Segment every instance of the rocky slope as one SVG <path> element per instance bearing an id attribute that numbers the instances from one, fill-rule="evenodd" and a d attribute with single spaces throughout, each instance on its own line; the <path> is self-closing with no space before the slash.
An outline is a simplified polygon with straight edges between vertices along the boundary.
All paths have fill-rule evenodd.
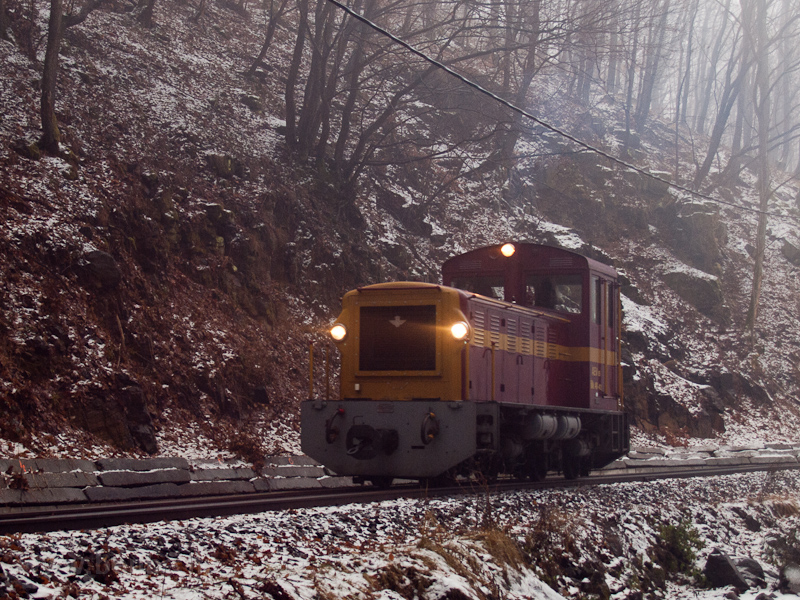
<path id="1" fill-rule="evenodd" d="M 308 342 L 323 343 L 323 327 L 336 314 L 339 295 L 357 285 L 401 277 L 436 281 L 437 265 L 456 252 L 511 237 L 560 244 L 614 264 L 626 277 L 626 393 L 638 440 L 683 443 L 693 438 L 784 440 L 796 437 L 800 380 L 799 266 L 796 219 L 772 222 L 762 314 L 754 343 L 746 343 L 741 332 L 750 279 L 754 213 L 697 200 L 585 153 L 565 152 L 564 141 L 533 128 L 516 147 L 521 158 L 512 174 L 479 170 L 438 194 L 424 193 L 443 172 L 441 164 L 376 170 L 366 175 L 357 197 L 342 205 L 319 174 L 288 157 L 281 140 L 283 75 L 290 56 L 291 22 L 279 29 L 263 70 L 252 80 L 243 76 L 259 46 L 265 17 L 261 7 L 249 6 L 246 13 L 215 3 L 198 24 L 192 20 L 196 9 L 181 2 L 157 5 L 156 26 L 144 29 L 127 3 L 111 3 L 65 33 L 57 109 L 64 135 L 64 156 L 43 156 L 38 150 L 38 87 L 49 3 L 35 1 L 27 5 L 11 3 L 13 41 L 0 41 L 0 331 L 0 435 L 4 451 L 43 455 L 187 452 L 190 445 L 247 456 L 296 448 L 296 403 L 306 394 Z M 600 98 L 590 111 L 548 91 L 544 81 L 538 99 L 541 112 L 582 138 L 616 153 L 621 109 L 612 98 Z M 642 137 L 633 160 L 653 170 L 673 169 L 670 131 L 656 123 Z M 775 210 L 797 217 L 796 188 L 789 183 L 776 191 Z M 717 192 L 744 205 L 755 205 L 749 173 L 737 185 Z M 681 155 L 680 173 L 692 172 L 692 155 Z"/>

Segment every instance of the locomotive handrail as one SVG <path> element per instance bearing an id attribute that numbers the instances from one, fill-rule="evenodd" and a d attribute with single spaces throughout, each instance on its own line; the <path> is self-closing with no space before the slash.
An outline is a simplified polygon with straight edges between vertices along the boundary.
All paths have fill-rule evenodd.
<path id="1" fill-rule="evenodd" d="M 325 365 L 325 370 L 326 392 L 326 401 L 330 399 L 330 346 L 326 344 Z"/>
<path id="2" fill-rule="evenodd" d="M 491 401 L 494 402 L 495 400 L 496 372 L 495 369 L 495 354 L 496 342 L 492 342 L 490 351 L 491 353 Z"/>
<path id="3" fill-rule="evenodd" d="M 313 375 L 314 367 L 314 349 L 313 342 L 309 341 L 309 393 L 308 395 L 309 399 L 313 399 L 314 387 Z"/>
<path id="4" fill-rule="evenodd" d="M 416 290 L 425 289 L 436 290 L 441 289 L 442 286 L 423 282 L 386 282 L 384 283 L 374 284 L 355 288 L 359 293 L 368 292 L 374 292 L 385 291 L 386 289 L 401 290 Z"/>
<path id="5" fill-rule="evenodd" d="M 313 341 L 309 341 L 309 391 L 308 398 L 313 400 L 314 394 L 314 345 Z M 328 401 L 331 399 L 330 373 L 330 346 L 326 344 L 325 349 L 325 400 Z"/>

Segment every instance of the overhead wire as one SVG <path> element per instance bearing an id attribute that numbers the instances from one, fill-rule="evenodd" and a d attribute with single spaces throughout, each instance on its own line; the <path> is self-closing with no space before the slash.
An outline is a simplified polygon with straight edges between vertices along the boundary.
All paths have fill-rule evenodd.
<path id="1" fill-rule="evenodd" d="M 603 157 L 627 169 L 664 184 L 674 189 L 714 203 L 767 216 L 800 222 L 800 218 L 787 214 L 766 211 L 711 196 L 659 176 L 596 147 L 549 123 L 491 91 L 413 46 L 347 6 L 338 0 L 326 0 L 351 16 L 430 64 L 452 76 L 471 88 L 550 131 L 571 141 L 585 150 Z"/>

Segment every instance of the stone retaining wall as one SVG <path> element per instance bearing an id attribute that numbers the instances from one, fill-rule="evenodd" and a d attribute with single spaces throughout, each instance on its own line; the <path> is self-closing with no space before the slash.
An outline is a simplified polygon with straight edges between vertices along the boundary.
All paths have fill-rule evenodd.
<path id="1" fill-rule="evenodd" d="M 146 459 L 108 458 L 95 461 L 76 459 L 0 459 L 0 497 L 0 507 L 136 500 L 252 493 L 288 489 L 308 489 L 352 485 L 352 479 L 345 477 L 329 477 L 322 466 L 305 456 L 267 458 L 265 467 L 257 471 L 250 467 L 193 467 L 185 458 L 158 458 Z M 626 456 L 608 465 L 602 472 L 639 470 L 648 471 L 679 466 L 711 467 L 775 463 L 800 466 L 800 444 L 770 443 L 735 447 L 702 446 L 685 448 L 654 448 L 636 447 Z"/>
<path id="2" fill-rule="evenodd" d="M 329 477 L 322 466 L 307 457 L 292 457 L 274 457 L 267 459 L 265 467 L 257 471 L 250 467 L 193 467 L 185 458 L 164 458 L 142 459 L 110 458 L 94 461 L 75 459 L 0 459 L 0 507 L 136 500 L 251 493 L 287 489 L 305 489 L 351 485 L 351 478 Z"/>
<path id="3" fill-rule="evenodd" d="M 766 443 L 741 446 L 699 446 L 683 448 L 662 448 L 632 447 L 628 455 L 613 462 L 605 468 L 603 472 L 632 469 L 649 470 L 661 468 L 690 467 L 715 467 L 765 464 L 800 465 L 800 444 L 780 443 Z"/>

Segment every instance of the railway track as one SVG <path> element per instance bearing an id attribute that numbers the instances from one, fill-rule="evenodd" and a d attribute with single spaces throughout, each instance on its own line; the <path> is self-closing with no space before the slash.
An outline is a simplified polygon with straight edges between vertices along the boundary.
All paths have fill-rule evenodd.
<path id="1" fill-rule="evenodd" d="M 646 471 L 605 474 L 601 472 L 588 477 L 571 480 L 553 477 L 540 482 L 501 480 L 495 483 L 482 485 L 472 481 L 444 487 L 427 487 L 414 484 L 397 485 L 388 489 L 357 486 L 344 488 L 312 490 L 305 489 L 251 494 L 118 503 L 96 503 L 80 505 L 20 508 L 0 514 L 0 535 L 23 533 L 102 528 L 127 523 L 142 523 L 203 517 L 222 516 L 356 503 L 368 503 L 403 498 L 416 499 L 460 495 L 482 495 L 536 489 L 577 487 L 665 479 L 720 476 L 741 473 L 800 469 L 800 464 L 777 462 L 752 465 L 661 467 Z"/>

